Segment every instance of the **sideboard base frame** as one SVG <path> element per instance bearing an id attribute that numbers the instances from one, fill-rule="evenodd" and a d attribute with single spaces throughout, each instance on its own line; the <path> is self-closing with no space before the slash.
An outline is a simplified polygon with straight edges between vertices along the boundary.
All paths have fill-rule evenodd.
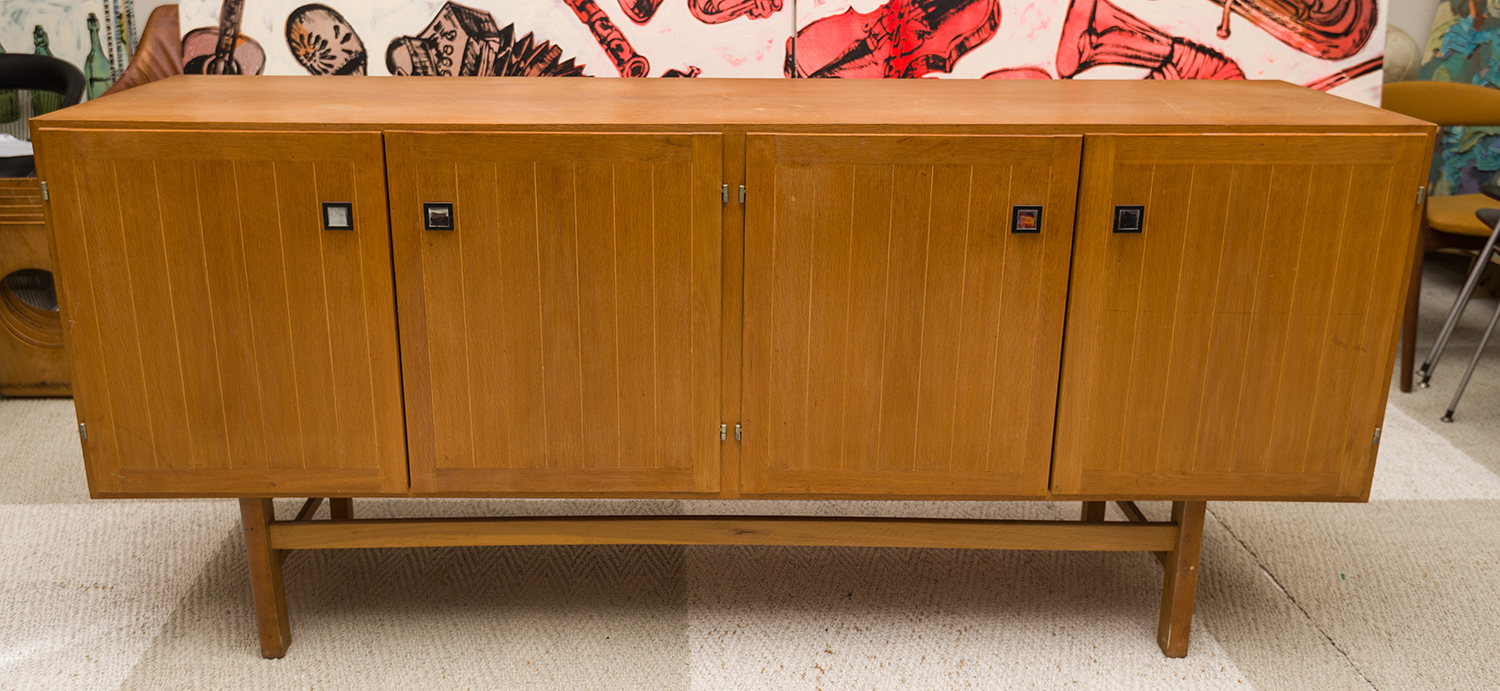
<path id="1" fill-rule="evenodd" d="M 283 658 L 291 641 L 281 564 L 293 550 L 398 547 L 645 544 L 701 545 L 828 546 L 1154 552 L 1165 568 L 1157 642 L 1167 657 L 1181 658 L 1187 655 L 1206 501 L 1174 501 L 1170 522 L 1149 521 L 1132 501 L 1118 502 L 1128 521 L 1104 521 L 1104 502 L 1085 502 L 1080 521 L 1053 521 L 773 516 L 634 516 L 354 519 L 352 498 L 330 499 L 331 519 L 311 520 L 323 499 L 309 498 L 293 521 L 276 520 L 271 498 L 241 498 L 240 502 L 262 657 Z"/>

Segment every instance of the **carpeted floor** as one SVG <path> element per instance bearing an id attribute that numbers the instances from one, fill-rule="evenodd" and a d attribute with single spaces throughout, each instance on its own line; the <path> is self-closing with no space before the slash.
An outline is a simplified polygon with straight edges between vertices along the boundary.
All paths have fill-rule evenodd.
<path id="1" fill-rule="evenodd" d="M 1500 437 L 1500 346 L 1492 346 L 1452 424 L 1438 422 L 1494 301 L 1481 299 L 1458 331 L 1431 390 L 1392 395 L 1372 498 L 1369 504 L 1210 503 L 1191 653 L 1185 660 L 1165 660 L 1154 643 L 1161 569 L 1149 555 L 942 550 L 684 547 L 553 547 L 299 552 L 285 566 L 294 640 L 287 658 L 269 662 L 258 657 L 236 505 L 231 501 L 89 501 L 69 401 L 0 400 L 0 689 L 816 689 L 1472 689 L 1500 688 Z M 370 500 L 358 502 L 359 515 L 742 512 L 1073 518 L 1078 504 L 930 504 L 820 503 L 742 506 L 711 502 Z M 1433 261 L 1424 292 L 1423 353 L 1464 270 L 1461 263 Z M 1147 504 L 1146 511 L 1164 518 L 1166 504 Z"/>

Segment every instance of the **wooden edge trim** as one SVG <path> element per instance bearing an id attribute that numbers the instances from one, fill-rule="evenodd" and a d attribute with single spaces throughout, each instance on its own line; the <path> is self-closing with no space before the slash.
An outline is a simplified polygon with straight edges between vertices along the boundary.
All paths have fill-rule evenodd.
<path id="1" fill-rule="evenodd" d="M 630 544 L 834 546 L 1109 551 L 1161 551 L 1173 549 L 1180 529 L 1173 523 L 1085 523 L 1074 521 L 1028 521 L 947 519 L 701 516 L 522 517 L 395 519 L 271 523 L 268 531 L 272 547 L 283 550 L 439 546 L 575 545 Z"/>
<path id="2" fill-rule="evenodd" d="M 324 499 L 320 497 L 314 497 L 306 500 L 306 501 L 293 520 L 297 522 L 310 521 L 320 506 Z"/>
<path id="3" fill-rule="evenodd" d="M 1150 522 L 1133 500 L 1121 500 L 1115 502 L 1131 523 L 1148 523 Z M 1159 562 L 1165 566 L 1170 552 L 1162 551 L 1155 551 L 1153 554 Z"/>

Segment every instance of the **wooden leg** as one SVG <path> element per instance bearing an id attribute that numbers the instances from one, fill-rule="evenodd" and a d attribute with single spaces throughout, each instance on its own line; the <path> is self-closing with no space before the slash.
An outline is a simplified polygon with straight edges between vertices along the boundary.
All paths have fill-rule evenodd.
<path id="1" fill-rule="evenodd" d="M 333 498 L 328 501 L 330 501 L 330 518 L 333 520 L 352 520 L 354 517 L 353 498 Z"/>
<path id="2" fill-rule="evenodd" d="M 1105 517 L 1107 502 L 1099 501 L 1084 501 L 1082 507 L 1081 521 L 1088 522 L 1103 522 Z"/>
<path id="3" fill-rule="evenodd" d="M 1410 271 L 1409 282 L 1401 335 L 1401 357 L 1399 387 L 1400 391 L 1408 393 L 1412 391 L 1417 326 L 1419 313 L 1421 284 L 1425 250 L 1427 243 L 1425 237 L 1419 236 Z"/>
<path id="4" fill-rule="evenodd" d="M 1185 657 L 1188 651 L 1192 615 L 1195 596 L 1206 502 L 1173 502 L 1172 519 L 1179 527 L 1179 535 L 1175 548 L 1170 552 L 1165 564 L 1164 586 L 1158 633 L 1159 646 L 1167 657 L 1176 658 Z"/>
<path id="5" fill-rule="evenodd" d="M 262 656 L 266 658 L 282 658 L 290 644 L 290 631 L 282 577 L 281 559 L 269 542 L 268 525 L 274 518 L 273 500 L 242 498 L 240 504 L 249 565 L 251 585 Z"/>

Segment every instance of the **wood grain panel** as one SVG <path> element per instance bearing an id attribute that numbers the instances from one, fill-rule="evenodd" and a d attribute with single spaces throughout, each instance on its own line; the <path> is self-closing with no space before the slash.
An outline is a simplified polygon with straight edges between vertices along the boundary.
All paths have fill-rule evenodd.
<path id="1" fill-rule="evenodd" d="M 1085 524 L 1077 521 L 1028 521 L 903 518 L 847 518 L 752 516 L 594 516 L 586 517 L 518 517 L 419 519 L 364 519 L 353 521 L 277 521 L 268 526 L 272 546 L 278 549 L 359 549 L 385 547 L 642 544 L 839 546 L 923 548 L 1124 551 L 1164 551 L 1176 546 L 1179 530 L 1175 523 L 1159 522 Z"/>
<path id="2" fill-rule="evenodd" d="M 438 134 L 395 132 L 387 134 L 397 286 L 400 301 L 413 489 L 420 492 L 475 492 L 506 493 L 588 491 L 712 492 L 719 487 L 720 313 L 720 138 L 716 135 Z M 455 231 L 427 231 L 422 226 L 423 202 L 454 203 Z"/>
<path id="3" fill-rule="evenodd" d="M 89 382 L 77 391 L 78 418 L 89 427 L 83 446 L 94 496 L 270 496 L 295 487 L 321 494 L 393 494 L 407 491 L 398 369 L 392 294 L 379 135 L 330 133 L 128 132 L 46 130 L 42 135 L 53 199 L 52 230 L 58 261 L 64 318 L 75 324 L 66 341 L 78 377 Z M 355 231 L 324 231 L 320 200 L 354 203 Z"/>
<path id="4" fill-rule="evenodd" d="M 1119 79 L 1019 80 L 803 80 L 712 78 L 632 81 L 475 77 L 463 80 L 351 80 L 333 76 L 262 76 L 258 78 L 206 79 L 196 74 L 171 77 L 33 119 L 33 127 L 120 127 L 118 123 L 161 128 L 202 127 L 201 123 L 233 123 L 246 129 L 287 129 L 286 123 L 304 123 L 310 129 L 379 131 L 383 129 L 472 130 L 479 128 L 672 132 L 686 128 L 855 133 L 993 134 L 1000 128 L 1028 134 L 1159 131 L 1166 127 L 1194 132 L 1435 132 L 1435 126 L 1410 117 L 1274 80 L 1157 80 Z"/>
<path id="5" fill-rule="evenodd" d="M 0 287 L 0 321 L 5 331 L 0 333 L 0 394 L 8 397 L 71 396 L 69 365 L 62 344 L 62 325 L 57 312 L 39 309 L 27 304 L 8 288 Z M 0 278 L 17 271 L 29 269 L 53 271 L 39 180 L 35 178 L 0 179 Z"/>
<path id="6" fill-rule="evenodd" d="M 780 136 L 751 134 L 747 139 L 749 198 L 746 223 L 744 492 L 751 494 L 946 495 L 1036 496 L 1045 493 L 1071 229 L 1081 140 L 1075 137 Z M 1011 234 L 1011 208 L 1015 205 L 1044 205 L 1042 233 Z"/>
<path id="7" fill-rule="evenodd" d="M 1395 327 L 1405 282 L 1401 257 L 1409 257 L 1418 210 L 1415 197 L 1426 139 L 1418 135 L 1270 136 L 1097 136 L 1087 140 L 1075 253 L 1058 413 L 1052 488 L 1057 495 L 1358 498 L 1367 490 L 1395 344 Z M 1116 204 L 1146 204 L 1144 233 L 1114 234 L 1110 229 Z"/>

